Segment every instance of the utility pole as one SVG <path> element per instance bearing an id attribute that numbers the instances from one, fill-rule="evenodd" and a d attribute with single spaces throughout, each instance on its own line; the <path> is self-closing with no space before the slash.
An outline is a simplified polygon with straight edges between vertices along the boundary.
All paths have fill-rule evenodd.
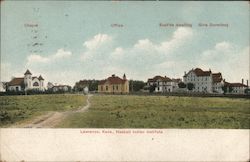
<path id="1" fill-rule="evenodd" d="M 131 79 L 132 91 L 133 93 L 133 79 Z"/>

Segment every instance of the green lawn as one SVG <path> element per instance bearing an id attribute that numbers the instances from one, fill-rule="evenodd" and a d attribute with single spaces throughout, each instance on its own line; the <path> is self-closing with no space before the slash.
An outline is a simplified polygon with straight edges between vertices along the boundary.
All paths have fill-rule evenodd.
<path id="1" fill-rule="evenodd" d="M 51 95 L 39 95 L 17 96 L 0 96 L 0 127 L 15 123 L 16 122 L 26 120 L 36 116 L 44 114 L 49 111 L 59 111 L 72 110 L 80 107 L 86 104 L 86 100 L 85 96 L 81 95 L 76 95 L 58 94 L 55 94 Z"/>
<path id="2" fill-rule="evenodd" d="M 74 128 L 151 128 L 240 128 L 249 129 L 250 115 L 250 99 L 213 98 L 189 97 L 177 97 L 155 96 L 133 96 L 111 95 L 95 95 L 90 99 L 91 103 L 91 107 L 87 112 L 72 114 L 57 127 Z"/>

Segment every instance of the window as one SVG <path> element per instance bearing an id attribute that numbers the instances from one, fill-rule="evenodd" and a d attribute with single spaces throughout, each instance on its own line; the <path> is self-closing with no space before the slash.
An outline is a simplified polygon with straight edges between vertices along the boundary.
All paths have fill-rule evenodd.
<path id="1" fill-rule="evenodd" d="M 113 92 L 115 90 L 115 86 L 113 84 Z"/>
<path id="2" fill-rule="evenodd" d="M 101 91 L 103 91 L 103 86 L 101 86 Z"/>
<path id="3" fill-rule="evenodd" d="M 118 90 L 118 84 L 116 87 L 116 90 Z"/>
<path id="4" fill-rule="evenodd" d="M 34 86 L 39 86 L 38 82 L 34 82 L 33 85 Z"/>
<path id="5" fill-rule="evenodd" d="M 108 91 L 108 86 L 106 86 L 106 91 Z"/>

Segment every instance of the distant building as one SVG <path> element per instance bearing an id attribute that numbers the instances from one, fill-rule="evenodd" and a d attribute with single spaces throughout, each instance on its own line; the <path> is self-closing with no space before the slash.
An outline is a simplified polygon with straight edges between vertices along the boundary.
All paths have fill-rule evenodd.
<path id="1" fill-rule="evenodd" d="M 80 92 L 88 93 L 89 91 L 89 89 L 90 85 L 91 85 L 97 81 L 93 80 L 80 80 L 80 81 L 75 83 L 74 90 Z M 98 85 L 96 82 L 96 88 L 97 90 L 97 85 Z"/>
<path id="2" fill-rule="evenodd" d="M 185 76 L 184 74 L 183 78 L 185 84 L 192 83 L 194 84 L 194 87 L 193 92 L 198 92 L 215 93 L 223 93 L 222 87 L 224 86 L 224 82 L 221 73 L 212 73 L 211 70 L 207 71 L 203 71 L 202 69 L 198 68 L 190 70 L 187 74 L 185 71 Z"/>
<path id="3" fill-rule="evenodd" d="M 57 92 L 66 92 L 71 91 L 71 86 L 67 85 L 56 85 L 58 84 L 54 85 L 53 83 L 49 82 L 48 81 L 47 87 L 48 91 Z"/>
<path id="4" fill-rule="evenodd" d="M 248 84 L 248 79 L 247 81 L 247 85 L 244 84 L 244 80 L 242 78 L 242 83 L 228 83 L 227 81 L 227 86 L 228 90 L 231 86 L 232 91 L 231 89 L 231 92 L 229 92 L 229 90 L 226 91 L 233 94 L 245 94 L 245 91 L 248 87 L 249 89 Z"/>
<path id="5" fill-rule="evenodd" d="M 104 80 L 99 81 L 98 88 L 98 92 L 101 93 L 129 93 L 129 82 L 126 78 L 126 75 L 124 74 L 122 79 L 117 76 L 116 76 L 113 74 L 112 76 Z"/>
<path id="6" fill-rule="evenodd" d="M 52 91 L 55 92 L 67 92 L 71 91 L 71 86 L 67 85 L 56 85 L 52 87 Z"/>
<path id="7" fill-rule="evenodd" d="M 223 93 L 223 89 L 222 88 L 224 85 L 225 80 L 223 80 L 222 75 L 221 73 L 212 73 L 212 88 L 214 93 L 218 93 L 222 94 Z"/>
<path id="8" fill-rule="evenodd" d="M 156 76 L 152 78 L 149 78 L 147 82 L 147 86 L 155 86 L 154 92 L 171 92 L 175 91 L 178 87 L 178 83 L 182 82 L 181 81 L 181 79 L 171 79 L 168 77 Z"/>
<path id="9" fill-rule="evenodd" d="M 32 77 L 32 73 L 28 70 L 24 73 L 24 77 L 14 77 L 11 81 L 6 84 L 8 84 L 8 88 L 6 88 L 10 91 L 22 91 L 31 90 L 44 91 L 45 89 L 44 84 L 44 80 L 42 76 L 40 75 L 39 77 L 33 76 Z"/>

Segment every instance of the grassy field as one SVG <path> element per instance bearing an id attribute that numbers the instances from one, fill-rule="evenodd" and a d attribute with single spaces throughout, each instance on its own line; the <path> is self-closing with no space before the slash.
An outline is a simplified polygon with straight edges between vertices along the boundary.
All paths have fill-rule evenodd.
<path id="1" fill-rule="evenodd" d="M 45 95 L 11 96 L 0 96 L 0 127 L 2 127 L 20 121 L 32 118 L 36 116 L 44 114 L 49 111 L 59 111 L 72 110 L 80 107 L 81 106 L 85 105 L 86 100 L 85 96 L 81 95 L 71 95 L 56 94 L 52 95 Z"/>
<path id="2" fill-rule="evenodd" d="M 132 96 L 110 95 L 96 95 L 91 98 L 91 107 L 87 112 L 74 114 L 70 116 L 57 127 L 84 128 L 82 127 L 93 128 L 245 128 L 250 129 L 250 99 L 213 98 L 189 97 L 177 97 L 155 96 Z"/>

